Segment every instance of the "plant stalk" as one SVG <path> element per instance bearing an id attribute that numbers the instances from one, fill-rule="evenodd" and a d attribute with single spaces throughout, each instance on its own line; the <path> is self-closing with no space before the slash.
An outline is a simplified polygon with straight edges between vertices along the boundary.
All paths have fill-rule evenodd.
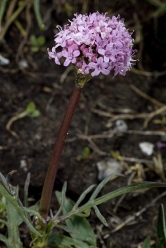
<path id="1" fill-rule="evenodd" d="M 49 212 L 50 203 L 54 184 L 61 155 L 64 144 L 66 138 L 70 123 L 79 99 L 82 89 L 78 84 L 76 84 L 69 102 L 67 108 L 67 109 L 62 122 L 54 147 L 49 166 L 47 172 L 42 192 L 39 210 L 40 215 L 41 215 L 46 221 L 48 216 Z M 40 223 L 44 228 L 45 224 Z"/>

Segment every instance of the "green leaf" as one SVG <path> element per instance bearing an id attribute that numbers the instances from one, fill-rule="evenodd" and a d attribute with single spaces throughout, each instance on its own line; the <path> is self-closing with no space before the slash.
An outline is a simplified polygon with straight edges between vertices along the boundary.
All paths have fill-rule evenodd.
<path id="1" fill-rule="evenodd" d="M 57 224 L 56 227 L 60 229 L 65 231 L 66 233 L 70 233 L 70 231 L 66 225 L 61 225 Z"/>
<path id="2" fill-rule="evenodd" d="M 46 41 L 45 37 L 43 36 L 38 36 L 37 40 L 38 42 L 38 46 L 42 47 L 42 45 L 43 47 Z"/>
<path id="3" fill-rule="evenodd" d="M 113 244 L 111 242 L 109 245 L 109 248 L 113 248 Z"/>
<path id="4" fill-rule="evenodd" d="M 61 196 L 61 198 L 59 197 L 61 201 L 60 207 L 57 212 L 55 216 L 55 219 L 59 216 L 63 209 L 65 202 L 66 196 L 67 184 L 66 181 L 63 185 Z"/>
<path id="5" fill-rule="evenodd" d="M 94 208 L 96 215 L 103 224 L 104 225 L 107 227 L 108 227 L 108 224 L 106 220 L 103 215 L 102 215 L 97 207 L 97 206 L 92 207 Z"/>
<path id="6" fill-rule="evenodd" d="M 1 27 L 3 17 L 5 13 L 7 10 L 7 8 L 6 8 L 8 0 L 1 0 L 0 5 L 0 25 Z"/>
<path id="7" fill-rule="evenodd" d="M 144 181 L 144 182 L 133 184 L 132 185 L 123 187 L 116 190 L 112 192 L 108 193 L 107 194 L 95 199 L 96 200 L 92 201 L 90 205 L 96 205 L 96 206 L 108 201 L 114 198 L 124 194 L 133 192 L 138 190 L 149 189 L 162 187 L 166 187 L 166 183 L 160 183 L 148 182 Z M 87 208 L 87 206 L 86 206 L 88 203 L 84 205 L 84 208 Z M 82 208 L 81 206 L 80 210 Z"/>
<path id="8" fill-rule="evenodd" d="M 38 42 L 37 38 L 33 35 L 30 36 L 30 41 L 33 46 L 38 46 Z"/>
<path id="9" fill-rule="evenodd" d="M 26 213 L 30 213 L 31 216 L 39 217 L 37 218 L 40 219 L 44 224 L 45 222 L 45 221 L 39 213 L 39 212 L 36 211 L 31 208 L 27 208 L 22 206 L 21 209 L 25 211 Z"/>
<path id="10" fill-rule="evenodd" d="M 83 160 L 87 159 L 91 152 L 89 147 L 85 147 L 82 154 L 80 155 L 78 155 L 77 159 L 79 160 Z"/>
<path id="11" fill-rule="evenodd" d="M 56 247 L 61 248 L 73 248 L 73 246 L 77 248 L 79 247 L 80 248 L 91 248 L 87 244 L 83 242 L 69 237 L 56 234 L 50 234 L 49 237 L 48 241 L 48 245 L 53 248 L 55 247 L 56 248 Z"/>
<path id="12" fill-rule="evenodd" d="M 150 238 L 148 236 L 144 241 L 142 247 L 143 248 L 150 248 Z"/>
<path id="13" fill-rule="evenodd" d="M 35 103 L 31 101 L 32 102 L 29 102 L 26 108 L 26 112 L 29 113 L 33 112 L 36 108 L 36 107 Z"/>
<path id="14" fill-rule="evenodd" d="M 40 11 L 40 0 L 35 0 L 33 1 L 34 7 L 34 11 L 36 19 L 37 19 L 38 25 L 40 29 L 40 30 L 44 30 L 45 25 L 44 25 Z"/>
<path id="15" fill-rule="evenodd" d="M 118 189 L 112 192 L 108 193 L 107 194 L 95 199 L 93 198 L 97 195 L 99 188 L 97 191 L 95 190 L 91 197 L 89 201 L 82 206 L 80 206 L 78 211 L 81 213 L 86 211 L 89 209 L 90 209 L 95 206 L 99 205 L 108 201 L 121 195 L 133 192 L 139 190 L 155 188 L 160 187 L 166 187 L 166 183 L 162 183 L 146 182 L 147 181 L 139 183 L 138 183 L 130 185 L 131 186 L 126 186 Z M 104 185 L 106 181 L 105 180 L 107 179 L 104 179 Z M 109 175 L 108 179 L 110 177 Z"/>
<path id="16" fill-rule="evenodd" d="M 166 246 L 166 230 L 165 217 L 164 208 L 162 204 L 161 204 L 159 208 L 158 221 L 157 231 L 158 237 L 158 241 L 157 248 L 165 248 Z"/>
<path id="17" fill-rule="evenodd" d="M 32 232 L 39 236 L 41 236 L 41 234 L 36 230 L 28 219 L 25 212 L 21 207 L 20 202 L 11 195 L 8 191 L 1 183 L 1 180 L 0 182 L 0 194 L 4 196 L 11 204 L 15 209 L 20 216 L 26 224 L 27 226 L 31 231 Z M 19 218 L 18 221 L 20 222 Z"/>
<path id="18" fill-rule="evenodd" d="M 32 48 L 31 46 L 31 52 L 33 52 L 34 53 L 39 51 L 41 49 L 37 46 L 33 46 Z"/>
<path id="19" fill-rule="evenodd" d="M 36 109 L 36 106 L 34 102 L 29 102 L 26 108 L 26 110 L 25 110 L 27 115 L 32 118 L 36 118 L 36 117 L 40 116 L 40 111 Z"/>
<path id="20" fill-rule="evenodd" d="M 18 229 L 19 223 L 19 215 L 17 211 L 12 204 L 8 201 L 6 201 L 7 218 L 7 226 L 8 240 L 11 242 L 9 243 L 13 246 L 9 246 L 7 247 L 23 248 L 23 246 L 20 238 L 19 227 Z"/>
<path id="21" fill-rule="evenodd" d="M 119 176 L 123 176 L 124 175 L 120 174 L 116 173 L 118 174 L 112 174 L 107 177 L 102 181 L 100 183 L 96 188 L 91 197 L 90 196 L 90 200 L 94 200 L 100 192 L 105 185 L 110 181 L 114 179 Z"/>
<path id="22" fill-rule="evenodd" d="M 0 235 L 0 241 L 4 242 L 8 247 L 9 244 L 9 240 L 6 238 L 7 237 L 1 234 Z"/>
<path id="23" fill-rule="evenodd" d="M 35 118 L 40 116 L 40 111 L 39 110 L 35 110 L 27 115 L 30 116 L 28 117 Z"/>
<path id="24" fill-rule="evenodd" d="M 32 34 L 30 38 L 31 46 L 31 51 L 34 52 L 38 52 L 42 46 L 43 47 L 45 44 L 46 40 L 44 36 L 40 36 L 36 37 L 33 35 Z"/>
<path id="25" fill-rule="evenodd" d="M 96 185 L 92 185 L 88 187 L 80 196 L 75 204 L 73 208 L 74 209 L 78 208 L 78 207 L 83 200 L 84 200 L 86 196 L 95 186 Z"/>
<path id="26" fill-rule="evenodd" d="M 78 216 L 71 216 L 70 218 L 66 220 L 66 224 L 69 230 L 70 230 L 70 234 L 72 238 L 80 241 L 85 242 L 90 245 L 96 246 L 96 240 L 94 232 L 89 223 L 85 218 Z M 62 210 L 64 215 L 70 212 L 72 209 L 74 205 L 74 202 L 67 198 L 66 197 L 64 205 Z M 60 192 L 56 192 L 56 195 L 59 202 L 61 205 L 61 194 Z"/>
<path id="27" fill-rule="evenodd" d="M 28 192 L 30 181 L 30 173 L 28 173 L 26 179 L 24 186 L 24 206 L 28 208 Z"/>

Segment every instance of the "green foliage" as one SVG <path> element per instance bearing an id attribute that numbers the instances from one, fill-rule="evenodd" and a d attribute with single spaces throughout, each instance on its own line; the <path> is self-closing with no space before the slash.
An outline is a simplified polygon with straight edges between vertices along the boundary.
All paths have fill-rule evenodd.
<path id="1" fill-rule="evenodd" d="M 28 4 L 25 1 L 23 2 L 20 3 L 22 4 L 18 4 L 18 6 L 16 10 L 15 11 L 14 9 L 12 13 L 10 13 L 10 17 L 5 21 L 4 27 L 0 29 L 0 41 L 2 41 L 6 34 L 11 24 L 15 22 L 15 21 L 22 12 L 26 6 Z M 2 19 L 5 14 L 6 13 L 8 8 L 7 6 L 8 6 L 6 1 L 4 0 L 2 0 L 2 2 L 0 8 L 2 5 L 2 9 L 0 15 L 0 22 L 2 22 Z M 11 2 L 10 0 L 10 4 L 13 4 Z M 9 9 L 10 7 L 10 6 L 9 4 Z M 13 9 L 13 5 L 12 8 Z"/>
<path id="2" fill-rule="evenodd" d="M 2 20 L 6 9 L 6 7 L 8 0 L 1 0 L 0 5 L 0 28 L 2 24 Z"/>
<path id="3" fill-rule="evenodd" d="M 102 181 L 98 186 L 92 185 L 83 192 L 75 203 L 66 197 L 67 184 L 65 182 L 61 193 L 56 191 L 56 194 L 60 207 L 55 216 L 51 213 L 50 221 L 46 223 L 38 213 L 38 207 L 32 207 L 28 208 L 27 200 L 28 198 L 28 190 L 30 179 L 30 173 L 27 177 L 24 188 L 24 206 L 19 197 L 19 188 L 15 187 L 10 184 L 10 176 L 14 173 L 12 172 L 7 175 L 6 179 L 0 172 L 0 193 L 5 199 L 6 215 L 5 220 L 0 221 L 7 227 L 8 233 L 8 238 L 0 233 L 0 241 L 4 242 L 7 248 L 23 248 L 22 244 L 20 240 L 19 231 L 19 225 L 23 222 L 27 225 L 32 237 L 32 247 L 39 248 L 49 246 L 49 247 L 62 248 L 74 248 L 96 248 L 97 246 L 96 238 L 94 232 L 87 219 L 91 212 L 92 209 L 104 225 L 108 225 L 105 219 L 101 214 L 97 206 L 107 201 L 123 194 L 129 193 L 137 190 L 160 187 L 166 187 L 166 183 L 157 183 L 147 182 L 139 183 L 117 189 L 105 195 L 98 197 L 98 195 L 106 184 L 118 176 L 123 176 L 119 174 L 115 174 L 111 175 Z M 158 231 L 158 235 L 159 239 L 157 248 L 162 248 L 166 247 L 165 222 L 163 206 L 161 207 L 159 212 Z M 68 235 L 54 234 L 52 231 L 54 227 L 61 229 L 68 233 Z M 149 243 L 149 237 L 144 242 L 144 243 L 142 248 L 150 248 Z M 93 191 L 88 201 L 82 205 L 82 203 L 85 198 L 93 189 Z M 27 111 L 31 112 L 35 109 L 35 105 L 31 104 L 27 107 Z M 32 224 L 33 216 L 39 220 L 36 225 Z M 44 223 L 46 227 L 43 232 L 40 223 Z M 113 247 L 111 243 L 109 247 Z"/>
<path id="4" fill-rule="evenodd" d="M 156 10 L 154 14 L 153 12 L 153 16 L 156 17 L 160 16 L 166 13 L 166 1 L 164 0 L 147 0 L 148 2 L 155 6 L 157 10 Z"/>
<path id="5" fill-rule="evenodd" d="M 36 37 L 33 35 L 30 37 L 31 47 L 31 51 L 34 52 L 38 52 L 45 44 L 46 40 L 44 36 L 40 36 Z"/>
<path id="6" fill-rule="evenodd" d="M 79 246 L 80 248 L 84 248 L 86 244 L 94 246 L 96 246 L 96 240 L 94 232 L 89 223 L 85 218 L 81 216 L 74 215 L 67 219 L 65 221 L 66 225 L 68 229 L 69 231 L 70 229 L 70 234 L 73 240 L 78 240 L 84 243 L 83 246 Z M 63 205 L 62 211 L 63 215 L 65 215 L 69 213 L 73 208 L 75 204 L 74 202 L 69 199 L 65 198 L 65 201 Z M 56 192 L 56 195 L 59 203 L 61 204 L 61 194 L 60 192 Z"/>
<path id="7" fill-rule="evenodd" d="M 123 187 L 98 198 L 97 197 L 100 192 L 105 185 L 107 183 L 114 178 L 122 175 L 116 174 L 113 175 L 111 175 L 102 181 L 96 188 L 89 199 L 85 204 L 81 205 L 81 203 L 85 198 L 88 193 L 94 188 L 94 185 L 90 186 L 88 189 L 83 192 L 75 204 L 73 202 L 66 198 L 65 194 L 66 192 L 66 186 L 65 184 L 62 190 L 62 193 L 56 191 L 56 195 L 60 204 L 60 208 L 55 216 L 52 217 L 53 226 L 59 227 L 64 230 L 70 234 L 74 241 L 78 241 L 78 237 L 80 242 L 85 242 L 84 237 L 86 237 L 86 228 L 88 232 L 93 238 L 90 239 L 94 240 L 94 237 L 89 228 L 86 224 L 83 224 L 82 219 L 78 219 L 77 217 L 85 218 L 89 216 L 92 208 L 94 209 L 97 216 L 103 224 L 107 225 L 105 218 L 101 214 L 97 206 L 98 205 L 103 203 L 118 196 L 138 190 L 156 187 L 161 187 L 165 184 L 159 184 L 148 182 L 139 183 L 128 186 Z M 61 237 L 60 241 L 64 246 L 66 241 L 65 237 Z M 61 225 L 59 224 L 64 221 L 66 225 Z M 145 243 L 145 245 L 148 245 L 148 239 Z M 89 240 L 89 236 L 87 235 L 87 241 Z M 56 244 L 56 236 L 54 241 Z M 80 228 L 79 223 L 82 223 Z M 62 211 L 63 215 L 60 215 Z M 50 237 L 53 239 L 53 236 Z M 91 244 L 94 245 L 94 243 Z"/>
<path id="8" fill-rule="evenodd" d="M 42 30 L 43 30 L 45 26 L 44 26 L 42 18 L 40 11 L 40 0 L 35 0 L 33 1 L 34 5 L 33 3 L 34 9 L 34 11 L 38 25 L 41 31 Z"/>
<path id="9" fill-rule="evenodd" d="M 164 208 L 162 204 L 161 204 L 159 208 L 158 221 L 157 233 L 158 235 L 158 241 L 157 248 L 165 248 L 166 246 L 166 228 L 165 217 Z"/>
<path id="10" fill-rule="evenodd" d="M 40 0 L 26 1 L 16 0 L 15 2 L 13 1 L 5 0 L 1 0 L 0 3 L 0 28 L 1 26 L 0 33 L 0 41 L 5 38 L 5 36 L 10 26 L 14 23 L 16 26 L 16 27 L 20 26 L 19 20 L 19 16 L 24 12 L 26 7 L 30 8 L 33 4 L 34 13 L 40 30 L 44 30 L 44 26 L 40 11 Z M 8 18 L 6 18 L 6 13 L 7 15 L 8 10 L 10 10 L 10 17 Z"/>
<path id="11" fill-rule="evenodd" d="M 0 195 L 0 229 L 2 229 L 5 225 L 6 221 L 5 223 L 6 217 L 6 200 L 4 196 Z"/>
<path id="12" fill-rule="evenodd" d="M 26 115 L 32 118 L 35 118 L 40 116 L 40 111 L 36 109 L 36 106 L 34 102 L 29 102 L 27 106 L 26 107 L 25 111 Z"/>
<path id="13" fill-rule="evenodd" d="M 0 195 L 4 197 L 5 197 L 6 203 L 6 221 L 3 221 L 7 228 L 8 233 L 8 237 L 4 236 L 5 235 L 0 234 L 0 241 L 1 241 L 5 243 L 7 248 L 23 248 L 22 244 L 20 240 L 19 229 L 19 225 L 23 222 L 26 224 L 30 231 L 30 232 L 34 233 L 39 236 L 41 236 L 41 235 L 33 226 L 31 222 L 30 217 L 33 215 L 37 216 L 44 221 L 37 212 L 28 208 L 24 207 L 22 203 L 19 198 L 19 188 L 15 187 L 10 184 L 10 176 L 16 171 L 12 171 L 12 172 L 8 174 L 6 178 L 0 173 Z"/>
<path id="14" fill-rule="evenodd" d="M 77 156 L 77 159 L 80 160 L 84 160 L 88 158 L 91 152 L 89 147 L 85 147 L 82 154 Z"/>
<path id="15" fill-rule="evenodd" d="M 142 246 L 142 248 L 150 248 L 150 239 L 151 238 L 147 237 L 144 242 Z"/>
<path id="16" fill-rule="evenodd" d="M 78 247 L 81 248 L 96 248 L 96 246 L 90 246 L 84 242 L 65 236 L 56 234 L 51 234 L 48 241 L 49 247 L 54 248 L 75 248 L 73 247 L 78 248 Z"/>
<path id="17" fill-rule="evenodd" d="M 27 105 L 25 110 L 20 113 L 19 113 L 11 118 L 8 122 L 6 126 L 6 129 L 14 136 L 18 139 L 19 139 L 19 136 L 15 132 L 11 130 L 11 126 L 14 122 L 27 116 L 31 118 L 34 118 L 40 116 L 40 111 L 36 109 L 36 106 L 34 102 L 29 102 L 28 105 Z"/>

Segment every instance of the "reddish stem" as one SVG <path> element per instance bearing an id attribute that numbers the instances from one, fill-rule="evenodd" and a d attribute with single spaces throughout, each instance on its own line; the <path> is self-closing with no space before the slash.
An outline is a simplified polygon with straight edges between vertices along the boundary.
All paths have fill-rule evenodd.
<path id="1" fill-rule="evenodd" d="M 55 179 L 56 177 L 58 167 L 62 151 L 67 134 L 72 117 L 74 113 L 74 111 L 77 105 L 78 100 L 82 90 L 82 88 L 77 85 L 76 85 L 74 89 L 71 97 L 65 114 L 59 131 L 57 139 L 55 143 L 53 151 L 48 169 L 45 180 L 42 192 L 40 204 L 39 212 L 42 217 L 46 220 L 49 212 L 51 198 Z"/>

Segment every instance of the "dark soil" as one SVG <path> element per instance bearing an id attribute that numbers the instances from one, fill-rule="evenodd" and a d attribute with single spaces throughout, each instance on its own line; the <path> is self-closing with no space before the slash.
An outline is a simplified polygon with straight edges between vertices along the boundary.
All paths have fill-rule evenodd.
<path id="1" fill-rule="evenodd" d="M 96 7 L 92 2 L 85 6 L 86 11 L 97 11 L 119 14 L 125 19 L 131 30 L 136 29 L 135 36 L 138 34 L 137 21 L 141 21 L 143 36 L 135 46 L 139 49 L 141 43 L 144 47 L 142 53 L 138 52 L 139 61 L 136 66 L 137 71 L 128 72 L 125 77 L 118 76 L 114 78 L 110 75 L 105 77 L 101 75 L 92 79 L 84 88 L 72 121 L 61 160 L 55 185 L 55 190 L 60 190 L 65 180 L 68 184 L 67 196 L 74 200 L 90 185 L 99 183 L 96 163 L 108 157 L 117 159 L 116 152 L 123 158 L 121 162 L 126 177 L 117 179 L 107 184 L 101 194 L 106 193 L 131 183 L 141 181 L 149 181 L 162 182 L 165 178 L 165 146 L 160 150 L 156 144 L 160 141 L 164 142 L 164 135 L 157 135 L 156 132 L 165 132 L 165 124 L 155 124 L 154 120 L 161 120 L 166 116 L 164 111 L 150 120 L 146 128 L 143 128 L 144 121 L 148 118 L 149 114 L 162 107 L 166 102 L 166 76 L 160 76 L 160 72 L 164 71 L 164 65 L 166 50 L 164 50 L 164 42 L 166 30 L 164 26 L 165 16 L 158 17 L 157 30 L 154 25 L 155 20 L 148 18 L 156 8 L 145 1 L 143 4 L 135 1 L 107 1 L 103 4 L 96 1 Z M 0 142 L 1 172 L 5 175 L 14 169 L 18 171 L 10 178 L 14 185 L 19 184 L 22 190 L 26 178 L 27 172 L 31 172 L 31 181 L 29 197 L 34 199 L 33 203 L 39 199 L 51 153 L 65 110 L 74 86 L 74 80 L 73 69 L 68 73 L 64 80 L 60 80 L 66 68 L 54 64 L 53 60 L 49 61 L 46 48 L 50 48 L 54 45 L 53 36 L 57 24 L 62 25 L 67 22 L 70 15 L 60 1 L 42 1 L 42 13 L 47 25 L 46 31 L 40 31 L 37 26 L 35 18 L 31 15 L 33 24 L 29 33 L 37 36 L 43 34 L 46 38 L 46 46 L 36 53 L 30 52 L 30 42 L 26 42 L 20 58 L 25 59 L 29 66 L 23 70 L 19 69 L 15 56 L 18 50 L 18 46 L 22 41 L 22 37 L 14 25 L 11 26 L 0 48 L 2 54 L 10 59 L 10 65 L 0 67 L 0 111 L 1 121 Z M 102 205 L 100 209 L 107 220 L 109 225 L 106 229 L 92 213 L 90 219 L 98 238 L 98 247 L 108 247 L 111 242 L 114 248 L 138 248 L 147 236 L 151 236 L 152 247 L 156 247 L 156 232 L 158 208 L 160 203 L 166 204 L 166 199 L 162 198 L 151 206 L 147 207 L 152 201 L 164 191 L 163 189 L 155 189 L 147 191 L 129 194 L 118 204 L 119 198 Z M 10 127 L 18 136 L 17 138 L 5 129 L 9 120 L 23 111 L 30 101 L 34 102 L 41 114 L 36 118 L 25 117 L 14 122 Z M 129 132 L 115 134 L 109 138 L 93 139 L 97 149 L 86 137 L 114 130 L 116 120 L 123 120 L 127 123 Z M 139 143 L 145 141 L 154 144 L 154 153 L 150 156 L 142 153 L 139 147 Z M 146 211 L 117 230 L 115 228 L 146 206 Z M 78 1 L 69 1 L 72 7 L 72 12 L 80 12 L 84 6 Z M 90 153 L 85 159 L 79 159 L 83 152 L 85 147 L 90 147 Z M 159 161 L 156 165 L 153 160 L 161 154 L 163 168 L 159 168 Z M 133 90 L 133 85 L 151 98 L 147 98 Z M 136 114 L 147 113 L 145 118 L 136 118 Z M 128 110 L 128 116 L 124 115 L 124 110 Z M 54 201 L 51 208 L 56 209 Z M 150 75 L 146 75 L 146 71 L 151 71 Z M 141 135 L 135 131 L 142 131 Z M 116 205 L 118 210 L 113 211 Z M 140 70 L 142 65 L 145 70 Z M 22 15 L 22 21 L 26 21 Z M 108 116 L 112 114 L 114 119 Z M 161 103 L 156 103 L 154 99 Z"/>

